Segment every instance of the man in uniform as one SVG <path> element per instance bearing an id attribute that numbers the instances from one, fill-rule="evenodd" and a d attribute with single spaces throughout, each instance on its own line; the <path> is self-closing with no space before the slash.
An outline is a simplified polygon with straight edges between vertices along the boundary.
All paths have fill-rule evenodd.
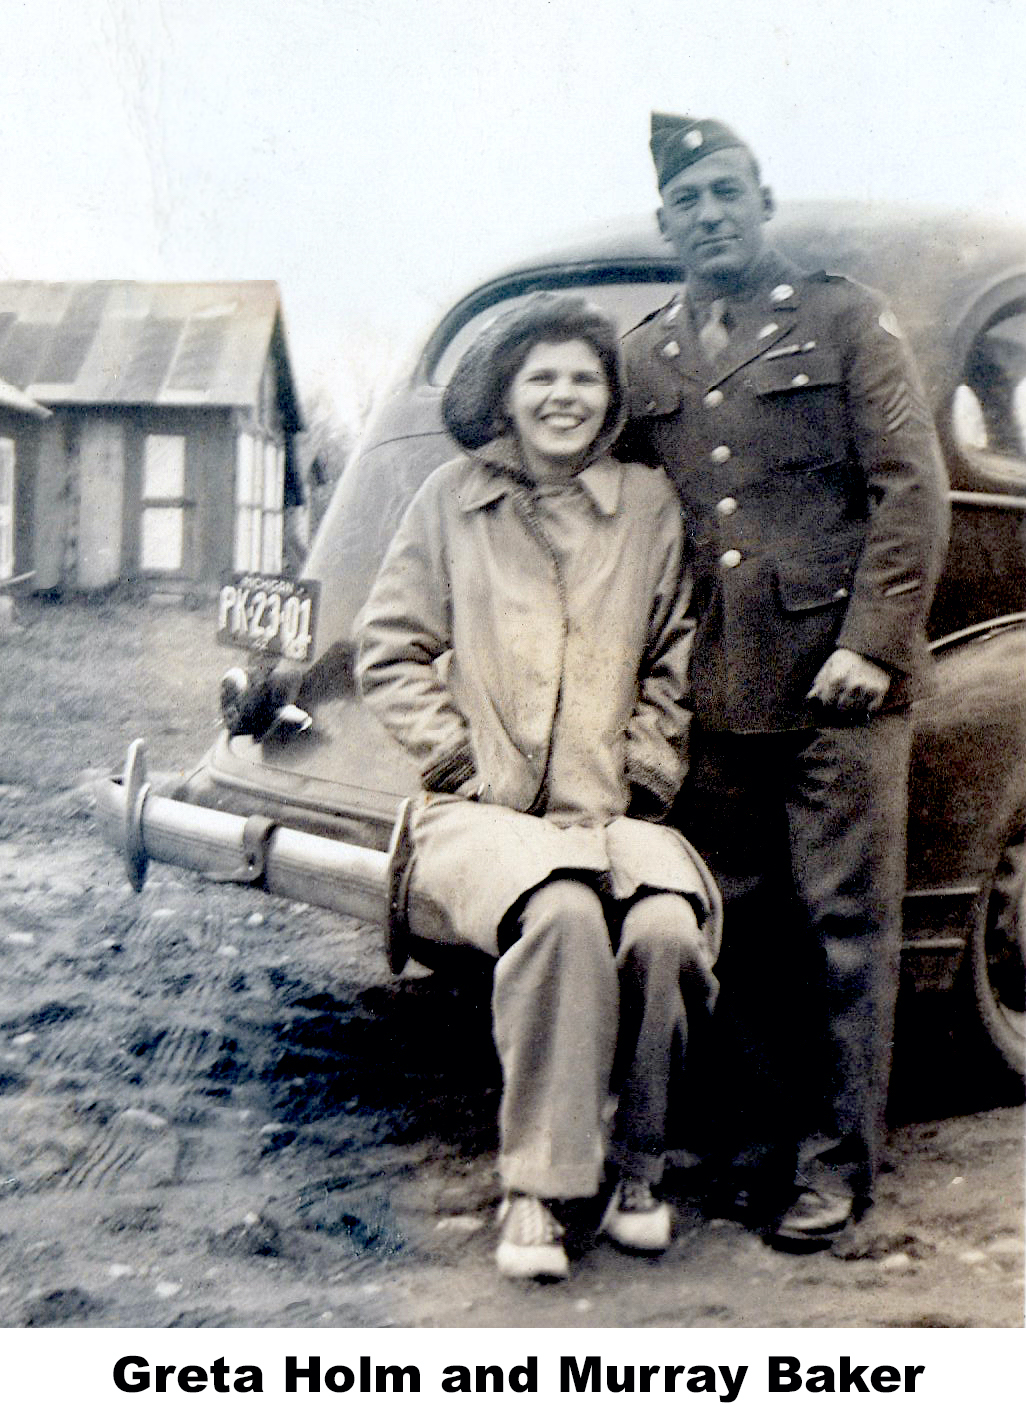
<path id="1" fill-rule="evenodd" d="M 730 1209 L 767 1225 L 779 1246 L 821 1246 L 832 1240 L 870 1201 L 879 1151 L 892 1039 L 904 879 L 909 707 L 927 668 L 924 623 L 946 544 L 945 473 L 908 347 L 885 300 L 842 276 L 801 272 L 765 243 L 773 202 L 749 147 L 720 122 L 653 114 L 651 146 L 661 197 L 659 226 L 682 260 L 687 287 L 625 338 L 632 411 L 623 454 L 663 466 L 678 488 L 692 548 L 697 626 L 691 662 L 692 758 L 679 818 L 718 876 L 726 903 L 722 1009 L 714 1072 L 718 1161 Z"/>

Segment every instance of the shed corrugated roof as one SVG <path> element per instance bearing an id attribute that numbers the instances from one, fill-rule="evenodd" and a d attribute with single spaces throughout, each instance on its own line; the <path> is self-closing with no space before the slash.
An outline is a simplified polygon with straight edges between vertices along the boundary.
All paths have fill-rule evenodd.
<path id="1" fill-rule="evenodd" d="M 281 378 L 283 404 L 296 411 L 294 387 L 285 346 L 278 286 L 272 281 L 189 283 L 146 283 L 123 281 L 60 283 L 17 281 L 0 283 L 0 379 L 47 403 L 253 406 L 257 401 L 261 376 L 273 341 Z"/>
<path id="2" fill-rule="evenodd" d="M 44 407 L 30 398 L 23 392 L 0 379 L 0 408 L 10 410 L 42 419 L 48 418 L 52 414 Z"/>

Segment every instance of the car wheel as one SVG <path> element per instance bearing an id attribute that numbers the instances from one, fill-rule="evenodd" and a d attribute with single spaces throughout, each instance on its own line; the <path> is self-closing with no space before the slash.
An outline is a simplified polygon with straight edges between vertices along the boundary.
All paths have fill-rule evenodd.
<path id="1" fill-rule="evenodd" d="M 978 905 L 969 952 L 969 973 L 975 1012 L 989 1044 L 1006 1066 L 1020 1075 L 1026 1074 L 1026 822 L 1021 822 L 1007 842 Z"/>

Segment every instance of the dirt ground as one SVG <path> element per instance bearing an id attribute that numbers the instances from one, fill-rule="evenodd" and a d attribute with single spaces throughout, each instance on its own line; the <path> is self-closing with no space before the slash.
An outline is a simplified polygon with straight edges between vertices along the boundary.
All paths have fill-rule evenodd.
<path id="1" fill-rule="evenodd" d="M 693 1171 L 673 1178 L 678 1228 L 671 1251 L 658 1261 L 625 1258 L 608 1245 L 588 1245 L 568 1284 L 524 1287 L 501 1282 L 492 1269 L 497 1068 L 489 1042 L 486 988 L 412 971 L 395 981 L 386 972 L 375 928 L 238 887 L 207 884 L 188 873 L 154 865 L 141 895 L 130 891 L 119 858 L 102 841 L 93 817 L 95 778 L 120 765 L 130 737 L 147 735 L 151 767 L 185 771 L 215 733 L 215 680 L 228 659 L 213 641 L 210 611 L 128 599 L 18 604 L 15 627 L 0 628 L 0 1200 L 0 1326 L 1022 1326 L 1023 1316 L 1023 1113 L 1019 1089 L 985 1075 L 947 1028 L 947 1013 L 904 1008 L 896 1069 L 891 1152 L 878 1207 L 854 1235 L 827 1254 L 782 1256 L 733 1223 L 703 1220 L 696 1207 Z"/>

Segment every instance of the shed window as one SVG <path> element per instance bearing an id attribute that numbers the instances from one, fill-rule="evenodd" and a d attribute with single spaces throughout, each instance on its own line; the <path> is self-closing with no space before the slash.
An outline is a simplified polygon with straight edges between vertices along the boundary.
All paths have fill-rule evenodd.
<path id="1" fill-rule="evenodd" d="M 14 494 L 15 448 L 13 440 L 4 437 L 0 441 L 0 580 L 8 579 L 14 574 L 14 548 L 13 544 L 14 522 Z"/>
<path id="2" fill-rule="evenodd" d="M 274 441 L 244 432 L 237 437 L 236 479 L 235 567 L 237 571 L 257 571 L 270 574 L 280 573 L 282 566 L 284 475 L 284 449 Z"/>
<path id="3" fill-rule="evenodd" d="M 144 446 L 140 567 L 146 571 L 177 571 L 183 568 L 185 549 L 185 437 L 180 435 L 155 434 L 146 436 Z"/>

